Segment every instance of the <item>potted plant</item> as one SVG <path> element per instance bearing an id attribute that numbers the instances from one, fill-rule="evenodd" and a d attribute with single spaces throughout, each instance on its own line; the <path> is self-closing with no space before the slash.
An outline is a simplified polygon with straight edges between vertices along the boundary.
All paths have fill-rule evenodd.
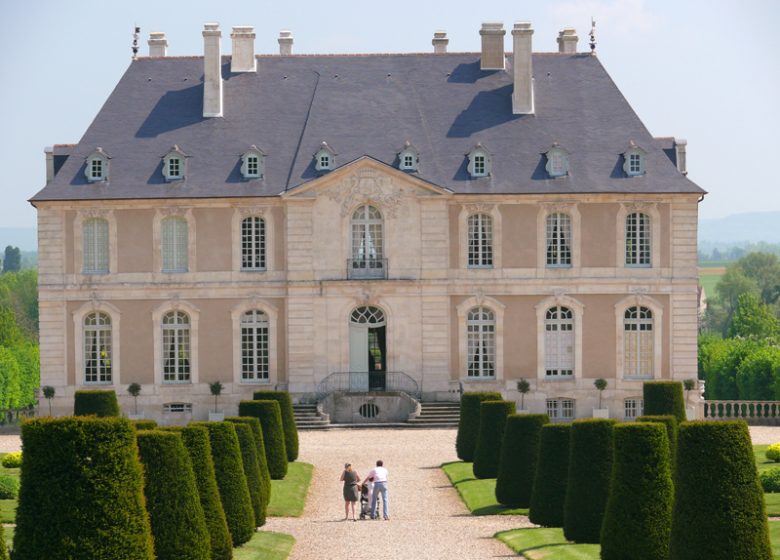
<path id="1" fill-rule="evenodd" d="M 49 416 L 53 415 L 52 414 L 51 407 L 51 401 L 54 397 L 56 392 L 54 387 L 46 385 L 42 388 L 43 394 L 46 399 L 47 399 L 49 408 Z"/>
<path id="2" fill-rule="evenodd" d="M 224 412 L 217 412 L 218 398 L 223 390 L 223 386 L 221 382 L 217 381 L 209 383 L 210 392 L 215 398 L 215 407 L 213 412 L 209 412 L 209 421 L 224 421 Z"/>
<path id="3" fill-rule="evenodd" d="M 607 388 L 608 384 L 606 380 L 602 378 L 594 380 L 594 386 L 599 392 L 599 401 L 598 408 L 593 408 L 593 418 L 609 418 L 609 408 L 602 408 L 602 397 L 603 391 Z"/>
<path id="4" fill-rule="evenodd" d="M 686 418 L 689 420 L 696 420 L 696 407 L 689 404 L 689 396 L 690 392 L 696 388 L 697 381 L 694 379 L 685 379 L 683 382 L 683 387 L 686 393 L 685 405 L 686 407 Z"/>
<path id="5" fill-rule="evenodd" d="M 137 400 L 142 388 L 140 384 L 134 382 L 129 385 L 127 389 L 128 393 L 134 398 L 134 413 L 127 416 L 131 419 L 143 419 L 144 415 L 138 413 Z"/>
<path id="6" fill-rule="evenodd" d="M 517 409 L 517 413 L 526 413 L 529 411 L 524 406 L 524 397 L 530 390 L 530 386 L 529 382 L 525 379 L 521 379 L 517 381 L 517 389 L 520 394 L 521 400 L 519 409 Z"/>

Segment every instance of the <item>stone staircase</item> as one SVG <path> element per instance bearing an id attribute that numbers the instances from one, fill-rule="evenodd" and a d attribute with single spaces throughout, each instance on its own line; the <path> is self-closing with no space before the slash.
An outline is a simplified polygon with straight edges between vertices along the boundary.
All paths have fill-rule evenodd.
<path id="1" fill-rule="evenodd" d="M 421 412 L 419 416 L 408 421 L 407 425 L 411 427 L 424 428 L 457 428 L 459 420 L 460 410 L 460 402 L 421 402 Z"/>
<path id="2" fill-rule="evenodd" d="M 327 419 L 323 418 L 318 412 L 315 404 L 293 404 L 294 417 L 298 430 L 325 429 L 329 427 L 330 423 Z"/>

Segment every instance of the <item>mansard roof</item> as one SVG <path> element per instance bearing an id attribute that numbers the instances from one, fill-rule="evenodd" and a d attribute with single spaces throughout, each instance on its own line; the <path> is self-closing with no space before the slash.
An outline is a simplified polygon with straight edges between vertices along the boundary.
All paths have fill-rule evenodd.
<path id="1" fill-rule="evenodd" d="M 425 161 L 418 173 L 419 178 L 457 193 L 480 194 L 609 193 L 701 193 L 705 192 L 679 172 L 659 142 L 655 141 L 594 55 L 539 53 L 533 54 L 535 115 L 513 115 L 511 56 L 506 71 L 480 71 L 480 53 L 444 54 L 258 56 L 256 73 L 230 73 L 230 57 L 223 57 L 224 118 L 203 118 L 203 57 L 168 57 L 140 58 L 132 62 L 104 106 L 54 178 L 32 201 L 57 200 L 242 197 L 275 196 L 319 177 L 311 156 L 325 139 L 340 150 L 337 167 L 367 155 L 392 167 L 400 144 L 409 139 Z M 548 177 L 541 149 L 555 142 L 567 147 L 574 172 L 564 183 Z M 83 173 L 84 158 L 99 145 L 113 155 L 110 181 L 89 184 Z M 168 184 L 160 171 L 160 156 L 176 144 L 187 147 L 187 179 Z M 250 144 L 262 145 L 266 154 L 264 179 L 249 182 L 242 180 L 239 157 Z M 646 174 L 639 178 L 625 178 L 621 155 L 632 140 L 646 149 Z M 471 178 L 465 156 L 478 142 L 490 148 L 493 160 L 489 177 Z"/>

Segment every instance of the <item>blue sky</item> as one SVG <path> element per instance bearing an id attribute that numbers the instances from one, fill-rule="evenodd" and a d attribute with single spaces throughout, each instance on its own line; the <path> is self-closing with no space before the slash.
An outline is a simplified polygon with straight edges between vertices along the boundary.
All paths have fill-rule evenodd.
<path id="1" fill-rule="evenodd" d="M 478 31 L 482 21 L 503 21 L 508 29 L 514 21 L 531 21 L 535 30 L 534 51 L 555 51 L 557 30 L 574 25 L 580 37 L 580 50 L 585 50 L 591 15 L 597 19 L 598 57 L 651 132 L 657 136 L 674 136 L 688 139 L 689 177 L 710 192 L 700 207 L 702 219 L 752 211 L 780 211 L 780 181 L 772 163 L 779 152 L 774 145 L 780 125 L 780 43 L 776 37 L 780 18 L 780 2 L 773 0 L 525 0 L 378 2 L 373 0 L 209 1 L 0 0 L 0 103 L 4 121 L 0 138 L 0 163 L 3 170 L 0 227 L 34 227 L 35 210 L 25 201 L 45 184 L 44 146 L 78 141 L 129 64 L 132 26 L 142 27 L 141 54 L 146 54 L 149 31 L 166 31 L 171 55 L 202 55 L 202 23 L 217 20 L 223 28 L 223 53 L 230 50 L 229 29 L 235 25 L 255 25 L 257 53 L 276 53 L 279 29 L 293 30 L 296 53 L 383 52 L 429 52 L 433 32 L 439 28 L 449 32 L 449 51 L 479 51 Z M 505 47 L 512 49 L 509 35 Z"/>

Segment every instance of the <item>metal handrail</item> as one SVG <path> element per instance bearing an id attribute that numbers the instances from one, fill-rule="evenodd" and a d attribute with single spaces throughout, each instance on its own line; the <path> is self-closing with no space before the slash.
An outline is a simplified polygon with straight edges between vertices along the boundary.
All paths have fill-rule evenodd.
<path id="1" fill-rule="evenodd" d="M 388 264 L 386 258 L 360 258 L 358 259 L 347 259 L 347 277 L 350 279 L 386 279 Z"/>
<path id="2" fill-rule="evenodd" d="M 317 389 L 317 398 L 319 402 L 330 394 L 336 392 L 357 393 L 380 392 L 404 392 L 415 398 L 419 399 L 421 395 L 417 381 L 403 372 L 393 372 L 376 371 L 372 372 L 335 372 L 330 374 L 319 383 Z"/>

